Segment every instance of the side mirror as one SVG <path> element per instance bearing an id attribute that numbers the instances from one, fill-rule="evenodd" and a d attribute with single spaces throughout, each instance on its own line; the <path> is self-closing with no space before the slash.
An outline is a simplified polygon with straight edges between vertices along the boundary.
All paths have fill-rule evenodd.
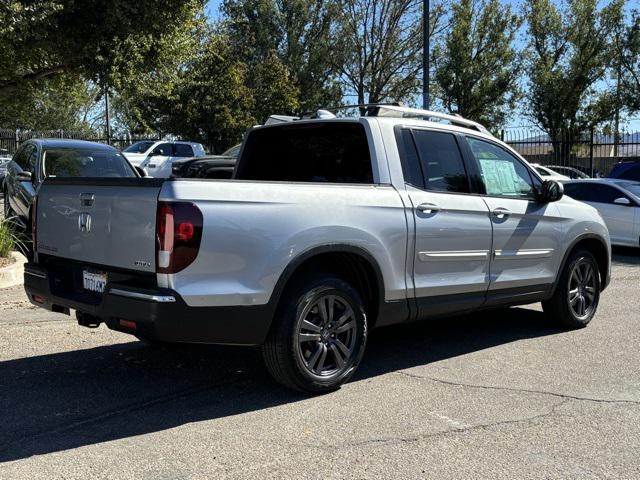
<path id="1" fill-rule="evenodd" d="M 32 173 L 27 171 L 21 171 L 16 174 L 16 176 L 17 180 L 21 182 L 31 182 L 32 180 Z"/>
<path id="2" fill-rule="evenodd" d="M 613 203 L 619 205 L 627 206 L 631 206 L 631 202 L 628 198 L 624 197 L 619 197 L 621 198 L 616 198 Z"/>
<path id="3" fill-rule="evenodd" d="M 147 177 L 147 173 L 146 172 L 142 167 L 138 166 L 134 166 L 134 168 L 136 171 L 140 176 L 141 177 Z"/>
<path id="4" fill-rule="evenodd" d="M 559 200 L 563 197 L 564 193 L 564 188 L 562 184 L 554 180 L 545 180 L 542 185 L 539 191 L 538 196 L 539 201 L 543 203 L 549 203 L 554 202 Z"/>

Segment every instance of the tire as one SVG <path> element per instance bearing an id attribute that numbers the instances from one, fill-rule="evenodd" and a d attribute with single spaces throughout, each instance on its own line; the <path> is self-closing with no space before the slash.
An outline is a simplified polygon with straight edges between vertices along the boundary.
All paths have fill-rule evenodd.
<path id="1" fill-rule="evenodd" d="M 362 299 L 356 290 L 347 282 L 330 274 L 310 276 L 286 292 L 281 301 L 269 335 L 261 350 L 267 369 L 277 382 L 291 389 L 315 394 L 333 391 L 349 380 L 357 368 L 364 354 L 367 338 L 367 320 Z"/>
<path id="2" fill-rule="evenodd" d="M 543 311 L 551 317 L 557 323 L 566 328 L 575 329 L 586 327 L 595 315 L 599 303 L 600 293 L 600 276 L 597 263 L 594 256 L 588 251 L 583 249 L 579 249 L 571 253 L 562 272 L 552 299 L 542 302 Z"/>

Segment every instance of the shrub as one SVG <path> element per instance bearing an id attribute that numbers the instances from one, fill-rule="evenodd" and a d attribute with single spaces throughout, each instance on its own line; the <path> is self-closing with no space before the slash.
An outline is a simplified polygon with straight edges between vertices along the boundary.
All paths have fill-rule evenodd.
<path id="1" fill-rule="evenodd" d="M 15 236 L 11 222 L 7 220 L 0 221 L 0 257 L 8 257 L 14 248 L 15 244 Z"/>

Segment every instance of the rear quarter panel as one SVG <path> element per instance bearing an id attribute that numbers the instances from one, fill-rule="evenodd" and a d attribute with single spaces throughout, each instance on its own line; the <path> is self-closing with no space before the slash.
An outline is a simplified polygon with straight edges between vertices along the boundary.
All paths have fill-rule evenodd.
<path id="1" fill-rule="evenodd" d="M 258 305 L 268 303 L 278 280 L 286 267 L 300 255 L 314 248 L 338 243 L 361 248 L 375 258 L 385 281 L 385 301 L 406 298 L 405 270 L 407 242 L 407 228 L 403 205 L 396 190 L 389 185 L 357 185 L 301 184 L 278 182 L 251 182 L 228 180 L 213 181 L 181 180 L 165 182 L 159 199 L 194 202 L 203 213 L 204 225 L 200 251 L 194 263 L 175 275 L 159 276 L 159 282 L 179 292 L 187 304 L 194 306 Z"/>

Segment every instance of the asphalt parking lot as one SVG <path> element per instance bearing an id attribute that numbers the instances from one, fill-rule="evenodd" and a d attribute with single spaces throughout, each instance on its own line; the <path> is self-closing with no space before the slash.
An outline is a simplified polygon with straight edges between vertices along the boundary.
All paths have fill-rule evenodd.
<path id="1" fill-rule="evenodd" d="M 215 347 L 151 348 L 128 336 L 102 328 L 91 330 L 77 326 L 72 318 L 35 309 L 28 304 L 20 287 L 0 292 L 0 479 L 157 478 L 161 479 L 256 478 L 640 478 L 640 253 L 632 251 L 616 252 L 612 284 L 602 297 L 599 313 L 587 330 L 565 332 L 548 323 L 538 306 L 499 310 L 423 324 L 374 331 L 365 358 L 357 377 L 337 392 L 315 398 L 296 395 L 275 385 L 263 369 L 257 350 Z"/>

